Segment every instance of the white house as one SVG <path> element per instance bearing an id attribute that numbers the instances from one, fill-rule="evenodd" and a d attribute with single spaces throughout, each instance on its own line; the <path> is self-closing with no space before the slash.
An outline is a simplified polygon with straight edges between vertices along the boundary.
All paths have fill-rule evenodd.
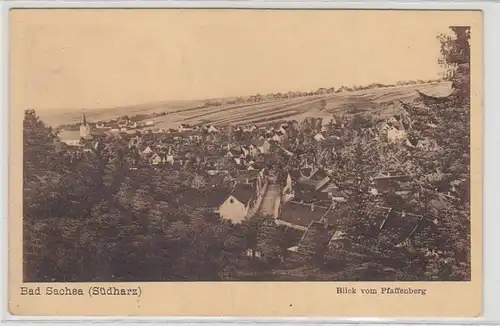
<path id="1" fill-rule="evenodd" d="M 396 142 L 405 138 L 406 136 L 406 131 L 404 130 L 400 130 L 396 128 L 393 126 L 391 126 L 387 131 L 387 137 L 390 143 L 391 142 Z"/>
<path id="2" fill-rule="evenodd" d="M 256 190 L 251 185 L 243 184 L 237 184 L 232 192 L 220 206 L 218 211 L 219 211 L 220 216 L 224 219 L 230 220 L 234 223 L 240 223 L 245 220 L 247 216 L 249 211 L 252 206 L 256 196 Z"/>
<path id="3" fill-rule="evenodd" d="M 256 142 L 255 145 L 260 153 L 265 154 L 269 153 L 271 145 L 270 145 L 269 141 L 265 140 L 260 140 Z"/>
<path id="4" fill-rule="evenodd" d="M 81 141 L 80 132 L 78 131 L 70 131 L 64 130 L 60 132 L 59 132 L 58 136 L 60 141 L 70 146 L 80 146 L 80 139 Z"/>
<path id="5" fill-rule="evenodd" d="M 123 128 L 127 126 L 128 125 L 128 121 L 121 121 L 117 122 L 117 124 L 119 128 Z"/>
<path id="6" fill-rule="evenodd" d="M 202 136 L 198 134 L 191 134 L 193 135 L 189 135 L 188 138 L 192 141 L 198 141 L 202 139 Z"/>
<path id="7" fill-rule="evenodd" d="M 166 157 L 165 162 L 173 164 L 174 162 L 174 155 L 170 154 L 167 154 Z"/>
<path id="8" fill-rule="evenodd" d="M 326 140 L 325 139 L 325 138 L 321 133 L 317 133 L 314 137 L 315 140 L 319 142 L 320 141 Z"/>
<path id="9" fill-rule="evenodd" d="M 150 160 L 151 164 L 156 165 L 162 163 L 162 159 L 159 155 L 155 153 L 151 158 Z"/>
<path id="10" fill-rule="evenodd" d="M 146 127 L 147 126 L 151 126 L 154 125 L 154 120 L 149 120 L 145 122 Z"/>
<path id="11" fill-rule="evenodd" d="M 283 136 L 277 133 L 273 135 L 272 140 L 277 142 L 280 143 L 281 143 L 282 139 L 283 141 Z"/>
<path id="12" fill-rule="evenodd" d="M 210 125 L 210 126 L 207 130 L 208 133 L 214 133 L 218 132 L 218 129 L 212 125 Z"/>
<path id="13" fill-rule="evenodd" d="M 242 155 L 245 157 L 250 154 L 249 150 L 244 147 L 245 146 L 239 146 L 241 147 Z"/>
<path id="14" fill-rule="evenodd" d="M 149 154 L 153 152 L 151 148 L 148 146 L 142 151 L 142 154 Z"/>
<path id="15" fill-rule="evenodd" d="M 178 131 L 181 132 L 190 131 L 194 129 L 190 126 L 191 125 L 186 124 L 180 124 L 178 128 Z"/>
<path id="16" fill-rule="evenodd" d="M 258 147 L 252 144 L 251 143 L 248 147 L 249 153 L 251 156 L 257 156 L 259 152 L 259 151 Z"/>

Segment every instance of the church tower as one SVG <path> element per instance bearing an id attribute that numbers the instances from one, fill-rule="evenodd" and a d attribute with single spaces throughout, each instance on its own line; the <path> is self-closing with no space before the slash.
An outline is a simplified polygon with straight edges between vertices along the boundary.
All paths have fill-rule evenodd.
<path id="1" fill-rule="evenodd" d="M 90 135 L 90 126 L 87 122 L 85 113 L 82 113 L 80 128 L 80 138 L 88 138 Z"/>

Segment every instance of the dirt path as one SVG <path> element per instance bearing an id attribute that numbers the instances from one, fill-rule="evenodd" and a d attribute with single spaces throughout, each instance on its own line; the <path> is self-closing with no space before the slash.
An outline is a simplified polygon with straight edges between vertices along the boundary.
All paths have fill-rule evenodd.
<path id="1" fill-rule="evenodd" d="M 269 184 L 263 198 L 259 211 L 260 214 L 265 215 L 270 215 L 276 218 L 275 205 L 280 196 L 280 186 L 276 184 L 273 183 L 269 183 Z"/>

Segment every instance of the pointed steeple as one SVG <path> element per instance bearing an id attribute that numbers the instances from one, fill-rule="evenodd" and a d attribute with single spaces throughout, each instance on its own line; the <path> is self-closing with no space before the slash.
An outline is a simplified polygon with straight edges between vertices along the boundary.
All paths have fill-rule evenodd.
<path id="1" fill-rule="evenodd" d="M 87 124 L 86 117 L 85 113 L 82 113 L 82 120 L 81 118 L 82 122 L 81 120 L 82 125 L 86 126 Z"/>

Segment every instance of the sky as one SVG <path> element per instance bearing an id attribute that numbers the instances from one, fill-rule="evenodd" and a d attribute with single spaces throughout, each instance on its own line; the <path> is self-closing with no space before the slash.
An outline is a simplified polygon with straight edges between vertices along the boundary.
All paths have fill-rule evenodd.
<path id="1" fill-rule="evenodd" d="M 190 10 L 21 10 L 10 11 L 10 74 L 11 96 L 15 106 L 37 109 L 92 109 L 175 100 L 184 100 L 293 91 L 308 91 L 323 87 L 333 87 L 368 84 L 373 82 L 394 83 L 400 80 L 429 79 L 437 78 L 441 68 L 437 63 L 439 52 L 438 34 L 446 31 L 455 17 L 448 12 L 390 11 L 324 11 Z"/>

